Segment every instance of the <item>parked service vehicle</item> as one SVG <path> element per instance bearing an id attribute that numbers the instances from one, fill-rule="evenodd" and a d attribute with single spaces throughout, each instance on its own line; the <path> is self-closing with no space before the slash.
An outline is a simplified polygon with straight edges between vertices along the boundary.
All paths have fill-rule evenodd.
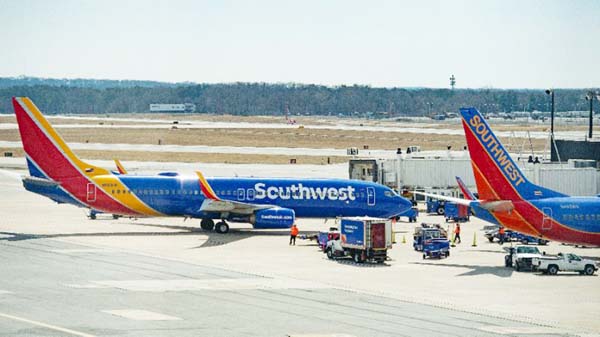
<path id="1" fill-rule="evenodd" d="M 540 271 L 545 274 L 555 275 L 560 271 L 567 271 L 578 272 L 583 275 L 593 275 L 598 269 L 598 263 L 592 260 L 582 258 L 577 255 L 569 253 L 567 254 L 560 253 L 556 256 L 545 256 L 533 259 L 533 265 L 534 269 Z"/>
<path id="2" fill-rule="evenodd" d="M 444 215 L 445 213 L 445 204 L 446 202 L 442 200 L 434 199 L 429 198 L 426 203 L 427 205 L 427 213 L 432 214 L 432 213 L 436 213 L 439 215 Z"/>
<path id="3" fill-rule="evenodd" d="M 538 238 L 507 229 L 505 229 L 505 233 L 504 242 L 519 242 L 523 244 L 528 244 L 532 243 L 540 245 L 546 245 L 549 241 L 544 239 Z M 498 227 L 497 227 L 486 230 L 484 235 L 491 243 L 495 240 L 499 241 Z"/>
<path id="4" fill-rule="evenodd" d="M 408 221 L 411 222 L 415 222 L 417 221 L 417 217 L 419 213 L 417 207 L 415 206 L 413 206 L 405 212 L 399 215 L 398 218 L 403 217 L 403 216 L 408 217 Z"/>
<path id="5" fill-rule="evenodd" d="M 525 245 L 531 243 L 539 245 L 547 245 L 549 241 L 541 238 L 539 238 L 532 236 L 513 231 L 512 234 L 512 240 L 520 242 Z"/>
<path id="6" fill-rule="evenodd" d="M 511 247 L 507 249 L 508 253 L 505 257 L 505 267 L 514 267 L 516 271 L 527 270 L 533 270 L 533 260 L 537 258 L 541 258 L 543 256 L 537 247 L 528 246 L 524 246 L 520 245 L 520 246 Z"/>
<path id="7" fill-rule="evenodd" d="M 445 211 L 444 211 L 446 222 L 451 220 L 455 222 L 466 222 L 470 220 L 471 208 L 465 205 L 460 205 L 453 202 L 446 202 L 444 207 Z"/>
<path id="8" fill-rule="evenodd" d="M 423 259 L 430 258 L 440 258 L 445 257 L 445 258 L 449 257 L 450 253 L 450 241 L 445 238 L 426 240 L 423 245 Z"/>
<path id="9" fill-rule="evenodd" d="M 448 257 L 450 254 L 450 243 L 448 239 L 446 231 L 436 224 L 429 224 L 423 223 L 420 227 L 416 227 L 413 236 L 413 248 L 417 251 L 422 251 L 424 260 L 426 257 L 435 258 Z"/>
<path id="10" fill-rule="evenodd" d="M 324 252 L 326 251 L 327 243 L 331 240 L 338 240 L 340 236 L 340 233 L 337 227 L 331 227 L 330 226 L 329 231 L 321 231 L 318 233 L 317 240 L 319 246 L 322 251 Z"/>
<path id="11" fill-rule="evenodd" d="M 328 258 L 332 259 L 346 257 L 350 257 L 357 263 L 361 263 L 368 261 L 383 263 L 387 258 L 387 250 L 392 248 L 392 225 L 390 220 L 377 218 L 365 217 L 355 217 L 351 218 L 342 218 L 340 224 L 340 238 L 329 240 L 325 249 Z"/>

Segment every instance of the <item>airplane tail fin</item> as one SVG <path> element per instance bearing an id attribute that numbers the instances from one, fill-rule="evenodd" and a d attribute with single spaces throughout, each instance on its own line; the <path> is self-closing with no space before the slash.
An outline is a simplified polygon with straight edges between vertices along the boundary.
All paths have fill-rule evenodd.
<path id="1" fill-rule="evenodd" d="M 200 171 L 196 171 L 196 173 L 199 179 L 199 182 L 201 190 L 204 196 L 209 199 L 219 201 L 221 200 L 214 191 L 204 176 Z"/>
<path id="2" fill-rule="evenodd" d="M 461 108 L 462 121 L 478 191 L 480 200 L 505 200 L 540 199 L 552 197 L 561 197 L 567 195 L 533 184 L 528 180 L 492 131 L 490 127 L 481 114 L 474 108 Z"/>
<path id="3" fill-rule="evenodd" d="M 114 159 L 115 163 L 116 166 L 119 173 L 120 174 L 127 174 L 127 171 L 118 159 Z"/>
<path id="4" fill-rule="evenodd" d="M 53 180 L 60 182 L 75 178 L 91 177 L 103 174 L 108 174 L 108 171 L 102 168 L 91 165 L 82 161 L 74 154 L 61 137 L 50 124 L 31 100 L 26 97 L 13 97 L 12 102 L 16 116 L 23 147 L 27 157 L 27 162 L 31 176 Z"/>
<path id="5" fill-rule="evenodd" d="M 460 177 L 456 176 L 457 183 L 459 187 L 459 188 L 466 199 L 471 200 L 477 200 L 477 199 L 474 194 L 470 191 Z"/>

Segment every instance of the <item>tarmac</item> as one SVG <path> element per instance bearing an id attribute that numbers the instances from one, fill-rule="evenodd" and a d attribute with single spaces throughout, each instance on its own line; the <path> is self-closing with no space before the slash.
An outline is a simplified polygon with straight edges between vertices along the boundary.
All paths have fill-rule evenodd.
<path id="1" fill-rule="evenodd" d="M 66 205 L 57 205 L 48 199 L 25 191 L 16 177 L 23 171 L 3 170 L 0 175 L 0 336 L 405 336 L 600 336 L 600 277 L 565 273 L 557 276 L 545 276 L 529 272 L 517 272 L 503 266 L 504 247 L 484 239 L 482 229 L 485 224 L 474 218 L 462 226 L 462 243 L 453 248 L 448 259 L 426 260 L 412 249 L 412 234 L 415 224 L 404 222 L 395 223 L 396 244 L 390 252 L 390 260 L 382 265 L 356 264 L 348 260 L 329 261 L 312 240 L 298 240 L 297 246 L 288 246 L 288 230 L 253 230 L 247 224 L 232 224 L 232 231 L 224 236 L 199 230 L 199 221 L 177 218 L 117 219 L 102 215 L 96 220 L 87 220 L 85 210 Z M 550 253 L 569 252 L 596 259 L 600 259 L 600 248 L 579 248 L 551 243 L 539 248 Z M 334 220 L 298 219 L 301 234 L 311 234 L 334 225 Z M 452 227 L 439 216 L 419 216 L 419 222 L 435 222 Z M 475 234 L 476 247 L 472 246 Z"/>

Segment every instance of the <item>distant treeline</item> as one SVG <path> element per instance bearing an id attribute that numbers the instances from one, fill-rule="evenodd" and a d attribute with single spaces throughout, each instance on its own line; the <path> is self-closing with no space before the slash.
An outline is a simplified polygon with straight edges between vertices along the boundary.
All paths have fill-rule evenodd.
<path id="1" fill-rule="evenodd" d="M 45 112 L 50 114 L 67 113 L 114 113 L 147 112 L 151 103 L 194 103 L 198 113 L 225 113 L 237 115 L 283 115 L 288 108 L 291 114 L 330 115 L 365 115 L 397 117 L 402 116 L 428 116 L 449 112 L 457 112 L 460 106 L 474 106 L 483 112 L 550 111 L 550 99 L 543 90 L 462 89 L 394 88 L 374 88 L 367 86 L 342 86 L 332 87 L 316 85 L 249 83 L 215 84 L 169 83 L 145 81 L 125 81 L 74 79 L 0 78 L 0 112 L 12 112 L 11 96 L 29 96 Z M 584 111 L 588 106 L 585 100 L 586 89 L 556 89 L 556 111 Z"/>

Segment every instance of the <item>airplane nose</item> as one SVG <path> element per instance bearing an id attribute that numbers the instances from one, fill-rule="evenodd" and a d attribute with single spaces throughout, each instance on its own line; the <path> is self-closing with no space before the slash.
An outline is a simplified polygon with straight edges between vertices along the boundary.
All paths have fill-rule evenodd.
<path id="1" fill-rule="evenodd" d="M 411 208 L 412 206 L 412 201 L 409 200 L 405 198 L 401 197 L 400 198 L 400 203 L 399 207 L 403 210 L 406 210 Z"/>

